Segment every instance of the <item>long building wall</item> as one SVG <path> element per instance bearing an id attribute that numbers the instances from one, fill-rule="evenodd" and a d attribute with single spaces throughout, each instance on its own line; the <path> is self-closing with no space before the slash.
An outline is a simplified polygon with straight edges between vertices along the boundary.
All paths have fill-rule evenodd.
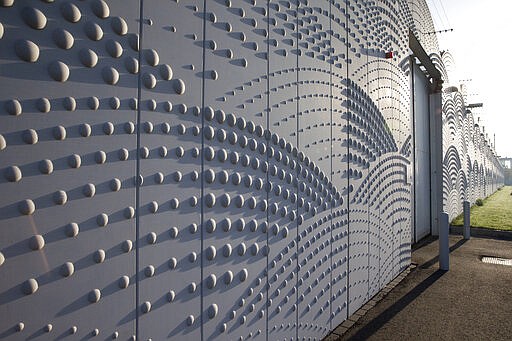
<path id="1" fill-rule="evenodd" d="M 451 221 L 463 211 L 463 201 L 467 200 L 473 205 L 478 198 L 482 199 L 492 194 L 499 188 L 504 185 L 504 170 L 498 159 L 496 154 L 485 134 L 483 129 L 475 120 L 471 110 L 467 109 L 462 93 L 449 88 L 443 95 L 443 203 L 444 211 L 448 213 Z M 450 65 L 451 56 L 447 52 L 443 57 L 444 65 Z"/>
<path id="2" fill-rule="evenodd" d="M 408 38 L 409 27 L 418 34 L 430 51 L 437 51 L 437 42 L 423 33 L 433 27 L 425 1 L 337 1 L 132 0 L 47 2 L 0 0 L 0 238 L 0 339 L 105 337 L 146 340 L 269 339 L 320 339 L 358 309 L 410 263 L 412 159 Z M 384 57 L 391 50 L 394 58 Z"/>

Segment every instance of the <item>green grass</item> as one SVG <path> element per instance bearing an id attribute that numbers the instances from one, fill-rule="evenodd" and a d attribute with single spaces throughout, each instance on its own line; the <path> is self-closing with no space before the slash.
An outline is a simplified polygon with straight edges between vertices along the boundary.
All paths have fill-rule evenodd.
<path id="1" fill-rule="evenodd" d="M 471 227 L 482 227 L 491 229 L 508 230 L 512 230 L 512 186 L 505 186 L 483 200 L 483 206 L 472 206 L 470 212 Z M 463 215 L 461 214 L 453 220 L 451 224 L 455 226 L 463 226 Z"/>

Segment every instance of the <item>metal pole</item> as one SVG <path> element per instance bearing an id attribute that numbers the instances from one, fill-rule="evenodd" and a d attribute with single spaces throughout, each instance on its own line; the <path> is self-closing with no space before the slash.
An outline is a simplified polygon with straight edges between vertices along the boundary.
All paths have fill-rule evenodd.
<path id="1" fill-rule="evenodd" d="M 471 235 L 470 230 L 470 202 L 468 201 L 464 201 L 463 204 L 463 215 L 464 219 L 463 236 L 465 240 L 469 240 Z"/>
<path id="2" fill-rule="evenodd" d="M 449 269 L 449 223 L 448 225 L 449 219 L 448 215 L 445 211 L 440 214 L 439 237 L 439 268 L 442 270 L 448 271 Z"/>

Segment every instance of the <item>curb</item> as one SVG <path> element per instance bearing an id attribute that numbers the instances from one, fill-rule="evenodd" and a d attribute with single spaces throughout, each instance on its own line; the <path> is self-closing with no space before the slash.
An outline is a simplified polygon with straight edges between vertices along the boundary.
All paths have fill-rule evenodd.
<path id="1" fill-rule="evenodd" d="M 504 240 L 512 240 L 512 231 L 502 230 L 494 230 L 486 228 L 476 227 L 471 227 L 470 232 L 472 237 L 487 238 L 499 239 Z M 463 235 L 463 226 L 450 226 L 450 234 L 455 235 Z"/>

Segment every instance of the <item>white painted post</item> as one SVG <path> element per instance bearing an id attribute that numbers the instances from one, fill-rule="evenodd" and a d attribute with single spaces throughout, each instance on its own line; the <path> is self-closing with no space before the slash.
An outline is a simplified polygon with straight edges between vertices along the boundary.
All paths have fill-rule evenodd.
<path id="1" fill-rule="evenodd" d="M 439 269 L 447 271 L 449 270 L 449 219 L 447 212 L 443 212 L 440 214 L 439 237 Z"/>
<path id="2" fill-rule="evenodd" d="M 463 215 L 464 219 L 463 236 L 465 240 L 469 240 L 471 235 L 470 230 L 470 202 L 468 201 L 464 201 L 463 204 Z"/>

